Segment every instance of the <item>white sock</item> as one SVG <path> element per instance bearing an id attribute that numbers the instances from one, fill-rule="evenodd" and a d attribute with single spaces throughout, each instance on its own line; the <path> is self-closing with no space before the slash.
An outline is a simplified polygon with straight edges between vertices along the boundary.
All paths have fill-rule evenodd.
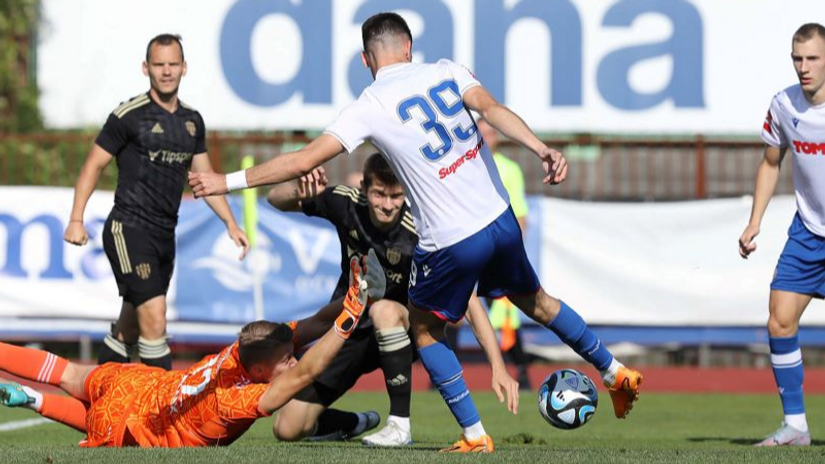
<path id="1" fill-rule="evenodd" d="M 486 432 L 480 420 L 476 423 L 464 428 L 463 429 L 464 436 L 469 440 L 476 440 L 486 435 Z"/>
<path id="2" fill-rule="evenodd" d="M 808 432 L 808 426 L 805 413 L 798 414 L 786 415 L 785 414 L 784 419 L 785 423 L 789 425 L 802 432 Z"/>
<path id="3" fill-rule="evenodd" d="M 605 385 L 609 387 L 613 386 L 615 382 L 618 371 L 621 367 L 625 366 L 614 358 L 613 359 L 607 369 L 601 372 L 602 379 Z"/>
<path id="4" fill-rule="evenodd" d="M 24 406 L 36 412 L 38 412 L 42 407 L 43 401 L 43 397 L 41 393 L 29 387 L 25 386 L 21 386 L 24 392 L 30 397 L 35 399 L 35 403 L 30 403 Z"/>
<path id="5" fill-rule="evenodd" d="M 402 417 L 391 415 L 389 415 L 387 419 L 387 423 L 392 422 L 396 424 L 399 428 L 409 433 L 411 429 L 410 418 L 408 417 Z"/>

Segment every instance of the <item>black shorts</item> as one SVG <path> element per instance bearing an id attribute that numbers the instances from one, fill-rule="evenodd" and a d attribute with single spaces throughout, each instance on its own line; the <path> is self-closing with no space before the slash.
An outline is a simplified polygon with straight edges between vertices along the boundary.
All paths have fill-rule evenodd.
<path id="1" fill-rule="evenodd" d="M 152 298 L 167 293 L 173 271 L 176 250 L 174 234 L 163 234 L 126 225 L 110 216 L 105 223 L 103 234 L 103 247 L 111 266 L 116 279 L 120 295 L 123 299 L 136 307 Z"/>
<path id="2" fill-rule="evenodd" d="M 303 389 L 296 395 L 295 399 L 328 407 L 352 388 L 360 377 L 365 374 L 373 371 L 380 367 L 378 346 L 373 327 L 357 329 L 344 344 L 338 354 L 329 365 L 313 383 Z"/>

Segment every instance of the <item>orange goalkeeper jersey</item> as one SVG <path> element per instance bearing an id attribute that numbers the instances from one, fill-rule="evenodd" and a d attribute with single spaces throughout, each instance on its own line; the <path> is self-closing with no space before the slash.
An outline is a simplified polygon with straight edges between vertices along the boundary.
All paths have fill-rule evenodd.
<path id="1" fill-rule="evenodd" d="M 253 384 L 239 361 L 237 342 L 217 354 L 206 357 L 186 371 L 168 371 L 139 364 L 106 364 L 94 370 L 87 379 L 86 386 L 91 402 L 87 417 L 87 438 L 79 444 L 84 447 L 137 445 L 143 447 L 185 447 L 229 445 L 246 431 L 255 420 L 266 415 L 258 410 L 259 400 L 269 384 Z"/>

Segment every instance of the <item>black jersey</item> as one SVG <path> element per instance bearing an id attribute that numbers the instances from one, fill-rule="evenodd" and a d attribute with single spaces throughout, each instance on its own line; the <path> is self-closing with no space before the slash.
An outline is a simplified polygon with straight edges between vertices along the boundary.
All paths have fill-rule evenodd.
<path id="1" fill-rule="evenodd" d="M 98 145 L 116 158 L 119 171 L 114 206 L 111 217 L 129 226 L 174 234 L 182 194 L 187 181 L 187 175 L 194 155 L 206 152 L 205 135 L 205 125 L 199 113 L 180 102 L 176 111 L 171 114 L 155 102 L 147 92 L 122 104 L 112 112 L 95 142 Z"/>
<path id="2" fill-rule="evenodd" d="M 342 273 L 331 300 L 344 296 L 348 289 L 349 261 L 353 255 L 366 255 L 369 249 L 373 248 L 385 270 L 387 287 L 385 297 L 406 305 L 408 296 L 408 284 L 413 254 L 418 241 L 411 214 L 406 204 L 402 206 L 397 223 L 388 232 L 382 232 L 375 227 L 370 219 L 367 199 L 358 189 L 345 186 L 327 187 L 322 193 L 313 199 L 302 202 L 302 208 L 305 214 L 324 218 L 335 224 L 341 246 L 341 267 Z"/>

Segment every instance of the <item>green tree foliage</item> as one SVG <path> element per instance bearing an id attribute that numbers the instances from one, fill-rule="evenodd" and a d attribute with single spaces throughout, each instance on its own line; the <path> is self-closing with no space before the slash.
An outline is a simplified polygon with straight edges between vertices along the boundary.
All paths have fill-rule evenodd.
<path id="1" fill-rule="evenodd" d="M 37 89 L 33 74 L 34 64 L 34 50 L 31 46 L 37 25 L 39 0 L 0 0 L 0 133 L 19 132 L 27 132 L 42 129 L 42 120 L 37 104 Z"/>

